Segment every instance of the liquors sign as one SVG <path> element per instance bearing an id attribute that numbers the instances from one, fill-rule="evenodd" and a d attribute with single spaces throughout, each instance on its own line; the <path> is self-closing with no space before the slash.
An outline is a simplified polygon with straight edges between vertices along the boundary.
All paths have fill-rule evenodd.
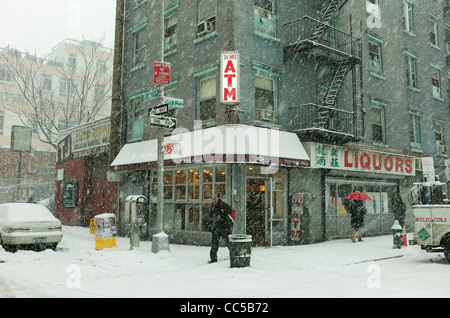
<path id="1" fill-rule="evenodd" d="M 415 176 L 415 159 L 412 157 L 395 154 L 371 151 L 363 149 L 357 149 L 317 143 L 307 143 L 310 145 L 305 147 L 309 152 L 312 168 L 321 168 L 354 171 L 374 173 L 402 175 L 411 176 Z"/>

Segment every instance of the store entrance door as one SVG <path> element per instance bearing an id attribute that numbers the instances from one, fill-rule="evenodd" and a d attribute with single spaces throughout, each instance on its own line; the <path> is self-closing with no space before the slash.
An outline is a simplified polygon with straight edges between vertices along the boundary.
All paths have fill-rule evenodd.
<path id="1" fill-rule="evenodd" d="M 268 192 L 270 188 L 268 178 L 247 178 L 246 197 L 246 209 L 247 213 L 246 226 L 246 233 L 252 236 L 253 243 L 256 245 L 264 245 L 267 243 L 266 239 L 267 227 L 270 205 Z"/>

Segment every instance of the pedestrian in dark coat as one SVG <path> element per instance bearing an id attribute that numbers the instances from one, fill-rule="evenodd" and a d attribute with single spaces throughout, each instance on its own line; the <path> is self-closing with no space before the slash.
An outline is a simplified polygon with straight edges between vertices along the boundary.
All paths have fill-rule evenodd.
<path id="1" fill-rule="evenodd" d="M 367 211 L 364 206 L 363 201 L 359 200 L 354 200 L 350 206 L 350 211 L 351 217 L 350 224 L 353 229 L 353 233 L 351 238 L 354 243 L 358 238 L 358 241 L 362 241 L 362 237 L 360 232 L 359 231 L 364 225 L 364 217 L 367 212 Z"/>
<path id="2" fill-rule="evenodd" d="M 395 216 L 395 220 L 398 220 L 402 228 L 405 226 L 406 205 L 402 200 L 400 196 L 397 196 L 395 199 L 393 210 Z"/>
<path id="3" fill-rule="evenodd" d="M 213 194 L 211 197 L 212 201 L 211 214 L 211 226 L 212 238 L 210 255 L 210 259 L 209 263 L 217 262 L 217 254 L 219 246 L 219 241 L 221 237 L 224 238 L 228 248 L 228 237 L 231 233 L 232 230 L 230 214 L 233 212 L 231 206 L 219 199 L 217 195 Z"/>

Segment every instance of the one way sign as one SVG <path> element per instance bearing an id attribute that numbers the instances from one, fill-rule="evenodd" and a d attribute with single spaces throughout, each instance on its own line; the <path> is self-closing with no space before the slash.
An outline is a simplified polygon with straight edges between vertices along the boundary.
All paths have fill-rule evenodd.
<path id="1" fill-rule="evenodd" d="M 150 120 L 150 124 L 156 126 L 167 128 L 176 128 L 176 124 L 177 122 L 176 118 L 161 116 L 154 115 L 150 115 L 149 118 Z"/>
<path id="2" fill-rule="evenodd" d="M 154 115 L 164 115 L 168 113 L 169 109 L 169 108 L 168 104 L 162 104 L 151 108 L 149 108 L 149 116 Z"/>

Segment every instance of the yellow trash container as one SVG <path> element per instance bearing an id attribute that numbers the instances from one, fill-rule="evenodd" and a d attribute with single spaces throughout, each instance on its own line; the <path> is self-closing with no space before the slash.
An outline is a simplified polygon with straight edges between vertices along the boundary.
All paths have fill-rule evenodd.
<path id="1" fill-rule="evenodd" d="M 115 214 L 111 213 L 104 213 L 94 217 L 95 223 L 95 250 L 101 250 L 104 248 L 111 248 L 117 246 L 116 241 L 117 231 Z"/>
<path id="2" fill-rule="evenodd" d="M 89 232 L 89 234 L 95 234 L 95 221 L 94 219 L 90 219 Z"/>

